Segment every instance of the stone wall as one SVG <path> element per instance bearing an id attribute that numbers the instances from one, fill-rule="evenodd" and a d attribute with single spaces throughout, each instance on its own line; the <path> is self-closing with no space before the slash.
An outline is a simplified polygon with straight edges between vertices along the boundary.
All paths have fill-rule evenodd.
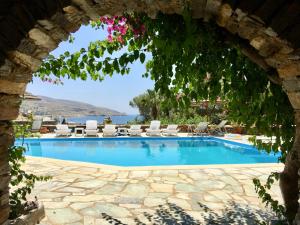
<path id="1" fill-rule="evenodd" d="M 0 193 L 0 219 L 1 225 L 7 219 L 9 212 L 9 192 L 8 185 L 10 178 L 9 174 L 8 155 L 8 147 L 12 144 L 13 140 L 13 136 L 12 129 L 11 125 L 9 121 L 0 121 L 0 174 L 0 188 L 1 186 Z"/>
<path id="2" fill-rule="evenodd" d="M 11 125 L 9 121 L 17 117 L 20 100 L 19 95 L 23 93 L 27 84 L 31 79 L 32 73 L 38 69 L 43 58 L 47 56 L 49 52 L 56 48 L 61 41 L 66 40 L 69 34 L 78 30 L 82 24 L 87 24 L 90 19 L 96 19 L 101 15 L 109 14 L 118 15 L 125 11 L 134 11 L 145 12 L 154 18 L 159 10 L 165 13 L 181 13 L 184 7 L 184 0 L 170 0 L 166 1 L 154 0 L 143 1 L 139 0 L 130 0 L 122 2 L 118 0 L 54 0 L 50 1 L 44 0 L 30 0 L 25 2 L 19 1 L 9 1 L 5 4 L 1 3 L 1 15 L 0 28 L 2 32 L 0 36 L 0 139 L 0 224 L 4 224 L 8 215 L 8 185 L 9 179 L 7 153 L 8 146 L 13 142 Z M 215 20 L 219 26 L 226 30 L 231 34 L 244 40 L 245 45 L 241 47 L 243 52 L 251 59 L 258 64 L 270 74 L 270 79 L 274 82 L 280 83 L 286 91 L 295 110 L 300 110 L 300 51 L 288 42 L 280 37 L 272 28 L 266 26 L 265 22 L 258 17 L 250 15 L 238 8 L 234 8 L 220 0 L 191 0 L 192 13 L 194 18 L 202 18 L 206 21 L 210 19 Z M 297 225 L 300 225 L 300 212 Z M 296 146 L 300 158 L 299 146 Z"/>

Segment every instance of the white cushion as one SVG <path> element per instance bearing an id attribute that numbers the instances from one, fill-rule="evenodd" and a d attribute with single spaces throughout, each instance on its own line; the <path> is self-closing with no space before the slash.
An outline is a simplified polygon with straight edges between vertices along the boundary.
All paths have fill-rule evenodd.
<path id="1" fill-rule="evenodd" d="M 64 124 L 57 124 L 56 126 L 57 130 L 69 130 L 68 125 Z"/>
<path id="2" fill-rule="evenodd" d="M 178 126 L 179 125 L 168 125 L 167 130 L 176 130 Z"/>
<path id="3" fill-rule="evenodd" d="M 130 130 L 140 130 L 141 129 L 141 125 L 131 125 Z"/>
<path id="4" fill-rule="evenodd" d="M 109 125 L 105 125 L 104 129 L 107 130 L 115 130 L 115 125 L 111 124 Z"/>
<path id="5" fill-rule="evenodd" d="M 97 127 L 97 121 L 95 120 L 90 120 L 86 121 L 86 128 L 90 130 L 91 130 L 95 129 L 96 131 Z"/>

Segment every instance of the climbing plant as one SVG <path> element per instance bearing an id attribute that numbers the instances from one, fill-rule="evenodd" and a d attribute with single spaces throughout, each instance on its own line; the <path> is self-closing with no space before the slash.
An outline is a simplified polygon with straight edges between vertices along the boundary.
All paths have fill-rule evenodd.
<path id="1" fill-rule="evenodd" d="M 9 158 L 10 174 L 11 178 L 10 183 L 12 190 L 9 197 L 10 211 L 9 217 L 11 220 L 15 219 L 19 216 L 28 213 L 32 209 L 37 207 L 37 202 L 31 202 L 27 201 L 27 195 L 31 193 L 37 181 L 46 181 L 50 179 L 50 176 L 38 176 L 32 173 L 28 173 L 22 169 L 22 164 L 24 164 L 26 160 L 24 154 L 27 149 L 22 140 L 19 145 L 10 146 L 9 151 Z M 30 130 L 33 122 L 29 122 L 21 125 L 14 123 L 14 133 L 16 138 L 23 140 L 26 137 L 30 137 L 31 135 Z"/>
<path id="2" fill-rule="evenodd" d="M 146 66 L 146 73 L 141 76 L 149 77 L 155 81 L 155 89 L 180 107 L 188 107 L 192 99 L 196 101 L 206 99 L 214 101 L 220 96 L 226 103 L 230 120 L 243 125 L 250 131 L 254 125 L 258 133 L 275 138 L 272 142 L 266 143 L 253 139 L 254 143 L 260 150 L 280 154 L 279 161 L 285 163 L 287 155 L 291 149 L 294 139 L 294 121 L 293 110 L 287 97 L 280 85 L 271 82 L 268 78 L 268 74 L 242 54 L 238 43 L 229 37 L 227 33 L 219 28 L 213 23 L 208 23 L 192 18 L 187 10 L 183 15 L 169 15 L 159 14 L 154 21 L 144 14 L 127 14 L 123 16 L 103 17 L 91 23 L 95 29 L 103 28 L 108 30 L 108 36 L 106 40 L 91 42 L 89 46 L 71 54 L 67 51 L 57 57 L 50 55 L 44 62 L 39 70 L 35 75 L 44 79 L 51 76 L 86 80 L 89 75 L 93 80 L 102 80 L 108 75 L 119 74 L 123 75 L 129 73 L 131 64 L 138 60 Z M 272 175 L 265 186 L 255 179 L 256 190 L 265 202 L 273 201 L 267 195 L 267 190 L 273 179 L 280 177 Z M 278 203 L 274 202 L 270 206 L 278 213 L 288 215 L 289 222 L 294 218 L 294 213 L 286 213 Z M 111 55 L 125 48 L 126 52 L 115 57 Z M 145 64 L 146 55 L 152 56 Z"/>

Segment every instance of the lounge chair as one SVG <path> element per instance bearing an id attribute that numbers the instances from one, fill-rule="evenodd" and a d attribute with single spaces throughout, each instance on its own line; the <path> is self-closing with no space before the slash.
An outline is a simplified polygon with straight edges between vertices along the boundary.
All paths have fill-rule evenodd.
<path id="1" fill-rule="evenodd" d="M 155 121 L 151 121 L 150 126 L 150 127 L 146 129 L 146 134 L 150 136 L 160 136 L 161 132 L 160 127 L 160 121 L 156 120 Z"/>
<path id="2" fill-rule="evenodd" d="M 117 130 L 116 128 L 115 130 L 115 126 L 117 125 L 107 124 L 103 129 L 103 136 L 116 136 Z"/>
<path id="3" fill-rule="evenodd" d="M 177 129 L 178 127 L 178 125 L 168 125 L 166 129 L 162 129 L 163 136 L 164 135 L 169 136 L 177 136 L 179 130 Z"/>
<path id="4" fill-rule="evenodd" d="M 199 135 L 208 134 L 208 124 L 210 123 L 206 122 L 200 122 L 194 130 L 193 133 L 195 135 Z"/>
<path id="5" fill-rule="evenodd" d="M 97 134 L 99 130 L 98 129 L 97 121 L 95 120 L 90 120 L 86 121 L 86 127 L 85 132 L 86 136 L 98 136 L 98 134 Z"/>
<path id="6" fill-rule="evenodd" d="M 32 122 L 31 131 L 32 132 L 40 132 L 40 131 L 42 124 L 42 120 L 35 120 Z"/>
<path id="7" fill-rule="evenodd" d="M 128 130 L 126 128 L 122 127 L 118 127 L 117 132 L 117 136 L 127 136 L 128 134 Z"/>
<path id="8" fill-rule="evenodd" d="M 131 125 L 131 126 L 128 130 L 129 135 L 132 136 L 140 136 L 142 132 L 141 125 Z"/>
<path id="9" fill-rule="evenodd" d="M 68 125 L 62 124 L 58 124 L 57 123 L 56 128 L 54 131 L 56 134 L 56 136 L 70 136 L 71 134 L 71 129 L 69 129 Z"/>
<path id="10" fill-rule="evenodd" d="M 210 133 L 214 135 L 223 136 L 225 134 L 226 130 L 225 131 L 225 126 L 227 122 L 227 120 L 222 120 L 219 124 L 214 127 L 211 128 Z"/>

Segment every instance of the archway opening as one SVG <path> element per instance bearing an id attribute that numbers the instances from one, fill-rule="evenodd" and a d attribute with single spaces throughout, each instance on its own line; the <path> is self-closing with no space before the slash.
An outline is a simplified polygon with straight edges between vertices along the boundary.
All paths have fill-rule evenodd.
<path id="1" fill-rule="evenodd" d="M 229 5 L 216 4 L 216 11 L 212 10 L 207 10 L 213 14 L 218 15 L 219 24 L 234 33 L 238 27 L 240 29 L 238 32 L 241 37 L 249 40 L 250 44 L 259 50 L 259 55 L 265 56 L 267 58 L 266 63 L 278 69 L 279 76 L 284 80 L 283 84 L 289 95 L 289 97 L 294 109 L 298 110 L 298 87 L 299 89 L 298 81 L 299 70 L 297 58 L 290 58 L 288 57 L 297 55 L 293 48 L 287 44 L 276 38 L 275 39 L 271 32 L 267 37 L 263 35 L 259 37 L 255 37 L 255 31 L 259 31 L 260 29 L 267 30 L 263 25 L 258 25 L 246 15 L 238 14 L 238 10 L 234 13 Z M 37 51 L 38 49 L 33 53 L 25 54 L 21 52 L 9 52 L 8 54 L 10 61 L 5 61 L 7 67 L 12 66 L 16 69 L 9 72 L 15 76 L 9 78 L 2 89 L 4 103 L 2 120 L 6 121 L 14 117 L 18 109 L 17 95 L 19 91 L 16 91 L 16 87 L 24 87 L 24 81 L 31 77 L 23 78 L 27 76 L 18 76 L 23 72 L 30 74 L 31 70 L 37 69 L 38 61 L 34 60 L 33 55 L 43 57 L 49 48 L 53 48 L 54 44 L 51 35 L 47 35 L 48 32 L 42 31 L 36 28 L 29 32 L 29 36 L 33 40 L 34 44 L 40 45 L 44 51 Z M 79 24 L 85 20 L 80 17 L 80 10 L 75 7 L 66 7 L 64 10 L 68 16 L 73 15 L 73 19 Z M 9 139 L 11 130 L 7 129 L 7 122 L 3 122 L 4 129 L 3 133 L 8 135 L 3 137 Z M 296 138 L 293 159 L 297 159 L 298 143 Z M 90 10 L 89 13 L 92 14 L 91 10 L 88 6 L 88 4 L 82 4 L 84 11 Z M 45 23 L 45 21 L 41 21 L 40 24 L 44 22 L 44 26 L 51 30 L 51 25 Z M 176 5 L 165 9 L 167 11 L 176 9 Z M 297 163 L 296 162 L 287 170 L 294 170 Z M 276 48 L 275 53 L 271 46 L 280 45 L 280 48 Z M 3 173 L 3 178 L 7 177 L 7 169 Z M 69 29 L 72 27 L 70 24 L 63 29 Z M 8 140 L 4 145 L 3 150 L 7 147 Z M 251 31 L 250 33 L 244 32 L 243 34 L 242 30 Z M 5 186 L 2 190 L 8 190 Z M 4 191 L 3 197 L 6 195 L 6 191 Z M 249 25 L 252 23 L 256 24 L 253 26 Z M 4 162 L 4 168 L 7 168 L 6 165 Z M 206 4 L 205 9 L 209 9 Z M 19 78 L 21 82 L 16 82 Z M 27 58 L 28 54 L 31 58 Z M 6 88 L 9 84 L 10 88 Z M 3 205 L 7 205 L 5 201 Z M 296 113 L 296 120 L 298 117 Z M 240 15 L 243 19 L 239 18 Z"/>

